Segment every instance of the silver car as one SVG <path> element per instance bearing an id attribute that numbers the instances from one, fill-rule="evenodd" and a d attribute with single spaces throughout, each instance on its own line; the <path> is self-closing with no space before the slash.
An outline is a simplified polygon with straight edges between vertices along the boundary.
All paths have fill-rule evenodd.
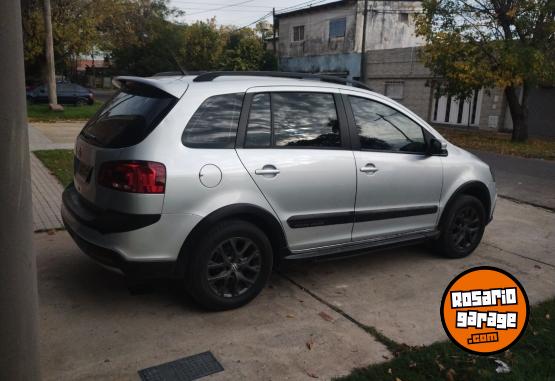
<path id="1" fill-rule="evenodd" d="M 488 166 L 471 154 L 451 144 L 417 115 L 389 98 L 367 90 L 350 80 L 297 74 L 212 72 L 196 76 L 118 77 L 114 82 L 121 90 L 85 125 L 75 144 L 74 183 L 63 192 L 62 216 L 68 232 L 86 254 L 105 266 L 121 270 L 131 278 L 168 277 L 181 279 L 194 299 L 208 309 L 227 309 L 241 306 L 253 299 L 264 287 L 274 266 L 282 260 L 348 255 L 372 249 L 431 241 L 438 252 L 449 258 L 465 257 L 475 250 L 493 214 L 496 198 L 495 180 Z"/>

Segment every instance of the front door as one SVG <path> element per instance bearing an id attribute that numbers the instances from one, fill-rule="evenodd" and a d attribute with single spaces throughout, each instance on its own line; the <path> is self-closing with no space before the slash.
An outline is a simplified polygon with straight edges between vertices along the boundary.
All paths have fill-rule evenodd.
<path id="1" fill-rule="evenodd" d="M 356 187 L 356 174 L 353 154 L 349 147 L 348 131 L 340 96 L 332 93 L 324 93 L 320 90 L 286 91 L 274 92 L 270 90 L 247 95 L 246 105 L 251 104 L 243 141 L 238 144 L 237 152 L 243 164 L 280 219 L 291 250 L 299 250 L 349 242 L 352 230 Z"/>
<path id="2" fill-rule="evenodd" d="M 400 234 L 433 230 L 437 221 L 443 174 L 441 157 L 426 155 L 426 141 L 423 128 L 411 118 L 398 109 L 375 100 L 352 95 L 344 97 L 353 128 L 354 151 L 357 170 L 357 191 L 355 213 L 355 224 L 353 230 L 353 241 L 391 237 Z"/>

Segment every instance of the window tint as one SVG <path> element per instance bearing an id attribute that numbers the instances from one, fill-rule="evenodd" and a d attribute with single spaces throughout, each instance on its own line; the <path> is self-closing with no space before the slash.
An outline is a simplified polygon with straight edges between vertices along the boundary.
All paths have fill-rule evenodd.
<path id="1" fill-rule="evenodd" d="M 345 36 L 346 26 L 346 18 L 340 18 L 338 19 L 330 20 L 329 29 L 329 38 L 338 38 L 343 37 Z"/>
<path id="2" fill-rule="evenodd" d="M 214 96 L 205 100 L 192 117 L 186 127 L 183 134 L 182 140 L 185 145 L 189 147 L 200 148 L 234 148 L 243 96 L 241 93 Z"/>
<path id="3" fill-rule="evenodd" d="M 271 143 L 271 115 L 270 94 L 266 93 L 264 94 L 256 94 L 252 99 L 247 128 L 245 146 L 250 148 L 259 147 L 269 147 Z"/>
<path id="4" fill-rule="evenodd" d="M 350 102 L 354 115 L 357 129 L 360 140 L 361 148 L 365 149 L 410 152 L 424 152 L 426 146 L 422 129 L 419 125 L 414 122 L 409 118 L 394 109 L 377 102 L 362 98 L 350 96 Z"/>
<path id="5" fill-rule="evenodd" d="M 167 114 L 176 103 L 177 99 L 157 89 L 137 84 L 128 84 L 125 90 L 118 93 L 111 98 L 85 126 L 80 135 L 91 144 L 103 147 L 118 148 L 134 145 L 143 140 L 158 124 Z"/>
<path id="6" fill-rule="evenodd" d="M 272 93 L 272 101 L 274 136 L 274 146 L 319 147 L 341 147 L 341 142 L 338 119 L 333 94 L 312 93 Z"/>

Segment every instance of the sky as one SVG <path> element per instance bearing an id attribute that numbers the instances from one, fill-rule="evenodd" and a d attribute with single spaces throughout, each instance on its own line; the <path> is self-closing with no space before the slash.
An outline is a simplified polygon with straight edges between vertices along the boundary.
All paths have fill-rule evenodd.
<path id="1" fill-rule="evenodd" d="M 192 23 L 196 21 L 204 21 L 215 16 L 218 25 L 234 25 L 238 27 L 243 27 L 251 24 L 255 25 L 256 21 L 268 15 L 265 19 L 271 22 L 271 11 L 274 6 L 277 14 L 281 10 L 289 9 L 290 10 L 307 7 L 311 4 L 316 5 L 337 0 L 333 0 L 245 0 L 170 0 L 170 5 L 186 12 L 185 16 L 179 19 L 181 22 Z"/>

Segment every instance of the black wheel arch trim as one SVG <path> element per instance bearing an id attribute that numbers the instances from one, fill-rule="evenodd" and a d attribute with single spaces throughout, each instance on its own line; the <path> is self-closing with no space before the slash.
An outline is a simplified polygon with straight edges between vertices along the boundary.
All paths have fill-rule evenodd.
<path id="1" fill-rule="evenodd" d="M 452 193 L 444 207 L 442 209 L 441 214 L 439 220 L 439 227 L 443 223 L 446 213 L 445 213 L 450 207 L 458 196 L 465 194 L 473 196 L 477 198 L 484 204 L 484 208 L 486 212 L 486 224 L 490 222 L 491 208 L 492 207 L 491 196 L 489 189 L 482 181 L 473 180 L 462 184 Z M 467 192 L 472 189 L 477 189 L 479 194 Z"/>
<path id="2" fill-rule="evenodd" d="M 193 229 L 185 239 L 178 257 L 178 268 L 179 274 L 184 275 L 190 257 L 187 253 L 192 250 L 202 236 L 213 226 L 223 220 L 236 219 L 244 220 L 252 223 L 263 230 L 267 235 L 271 243 L 274 250 L 274 263 L 276 263 L 282 258 L 289 254 L 287 247 L 287 242 L 283 228 L 278 219 L 269 211 L 259 206 L 252 204 L 242 203 L 227 205 L 212 212 L 203 218 Z"/>

